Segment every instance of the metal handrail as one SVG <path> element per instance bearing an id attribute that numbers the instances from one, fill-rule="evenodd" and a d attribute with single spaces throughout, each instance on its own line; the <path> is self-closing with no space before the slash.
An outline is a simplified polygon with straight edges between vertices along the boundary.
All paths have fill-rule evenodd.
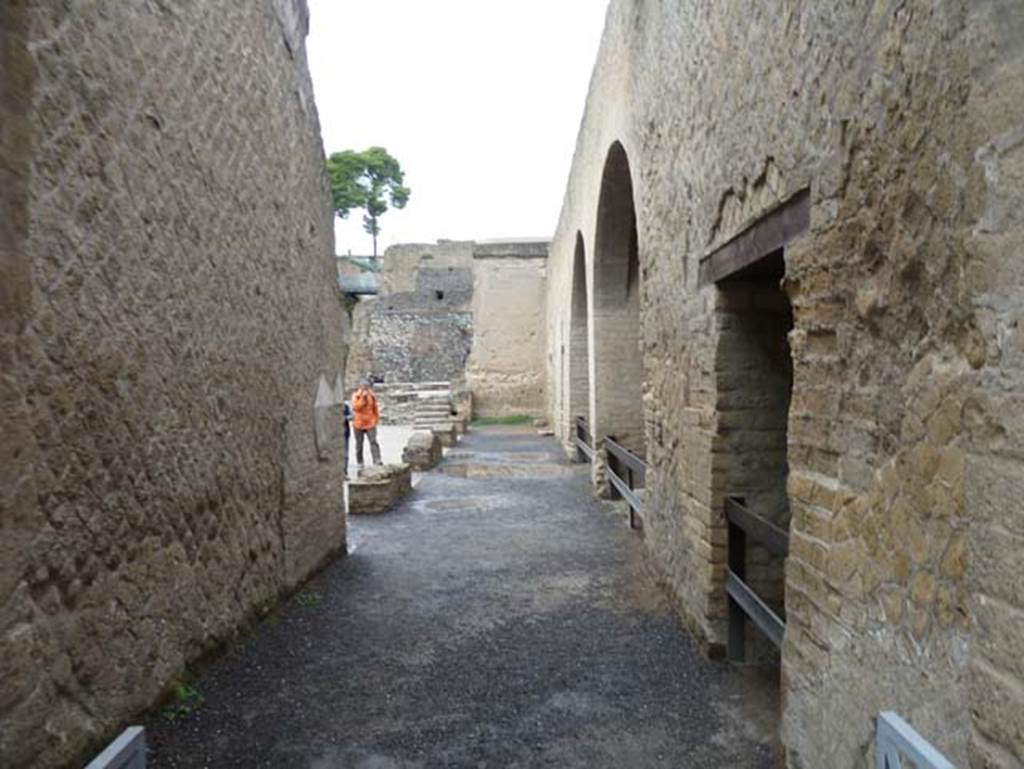
<path id="1" fill-rule="evenodd" d="M 145 769 L 146 763 L 146 741 L 143 727 L 133 726 L 126 729 L 99 755 L 87 765 L 85 769 Z"/>
<path id="2" fill-rule="evenodd" d="M 579 416 L 575 418 L 575 434 L 574 441 L 577 452 L 577 461 L 584 462 L 588 462 L 592 460 L 594 452 L 592 439 L 587 421 L 585 417 Z"/>
<path id="3" fill-rule="evenodd" d="M 789 551 L 789 534 L 761 516 L 748 509 L 740 497 L 730 496 L 725 499 L 725 514 L 728 527 L 728 565 L 725 584 L 728 601 L 728 655 L 731 660 L 743 660 L 745 656 L 745 620 L 749 619 L 777 647 L 781 647 L 785 629 L 785 620 L 761 599 L 746 581 L 746 561 L 747 537 L 777 555 L 786 556 Z"/>
<path id="4" fill-rule="evenodd" d="M 642 529 L 642 518 L 644 511 L 642 498 L 635 491 L 644 487 L 648 466 L 645 461 L 632 451 L 616 441 L 612 436 L 606 436 L 605 445 L 607 453 L 607 462 L 608 478 L 612 488 L 612 499 L 621 498 L 626 500 L 629 506 L 629 524 L 632 529 Z"/>
<path id="5" fill-rule="evenodd" d="M 876 721 L 876 769 L 902 769 L 904 757 L 918 769 L 954 769 L 953 764 L 931 745 L 903 719 L 893 711 L 882 711 Z"/>
<path id="6" fill-rule="evenodd" d="M 739 497 L 727 497 L 725 503 L 726 521 L 739 527 L 754 540 L 777 555 L 787 556 L 789 549 L 789 537 L 788 533 L 773 523 L 748 509 L 743 503 Z"/>

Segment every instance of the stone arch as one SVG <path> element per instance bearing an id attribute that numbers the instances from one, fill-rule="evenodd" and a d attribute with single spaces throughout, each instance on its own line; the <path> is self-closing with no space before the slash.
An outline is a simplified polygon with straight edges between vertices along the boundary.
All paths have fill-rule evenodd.
<path id="1" fill-rule="evenodd" d="M 637 226 L 630 164 L 622 143 L 616 142 L 609 149 L 603 172 L 597 214 L 593 259 L 590 378 L 593 395 L 591 406 L 591 422 L 596 446 L 599 452 L 595 467 L 595 478 L 602 491 L 604 462 L 603 441 L 609 435 L 642 457 L 645 453 L 644 420 L 642 399 L 643 375 L 640 324 L 640 276 Z"/>
<path id="2" fill-rule="evenodd" d="M 568 407 L 569 435 L 573 435 L 575 420 L 579 415 L 590 419 L 589 309 L 585 249 L 582 233 L 578 231 L 576 236 L 572 280 L 572 293 L 570 299 L 570 319 L 568 339 L 569 345 Z"/>

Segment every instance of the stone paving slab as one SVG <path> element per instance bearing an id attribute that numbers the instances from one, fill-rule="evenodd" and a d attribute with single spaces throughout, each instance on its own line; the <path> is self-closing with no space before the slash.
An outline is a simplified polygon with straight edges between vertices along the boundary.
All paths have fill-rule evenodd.
<path id="1" fill-rule="evenodd" d="M 515 471 L 461 475 L 435 471 L 425 475 L 411 497 L 388 516 L 350 521 L 351 554 L 331 564 L 253 633 L 210 664 L 194 685 L 206 700 L 200 708 L 169 723 L 156 714 L 147 722 L 151 767 L 285 767 L 379 769 L 450 767 L 769 767 L 774 703 L 732 668 L 703 659 L 643 567 L 640 541 L 625 526 L 622 511 L 590 497 L 586 467 L 566 463 L 555 441 L 522 429 L 479 429 L 466 438 L 455 460 L 441 463 L 515 467 Z"/>

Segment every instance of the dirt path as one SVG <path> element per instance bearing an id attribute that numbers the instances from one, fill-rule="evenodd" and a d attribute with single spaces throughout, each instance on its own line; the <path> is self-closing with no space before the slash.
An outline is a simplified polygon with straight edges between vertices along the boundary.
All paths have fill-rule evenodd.
<path id="1" fill-rule="evenodd" d="M 703 659 L 641 566 L 641 544 L 625 525 L 622 510 L 590 497 L 586 467 L 567 464 L 553 440 L 509 428 L 475 431 L 419 484 L 409 502 L 386 516 L 351 520 L 351 554 L 333 563 L 244 641 L 213 663 L 195 684 L 206 700 L 200 709 L 169 722 L 155 714 L 146 725 L 153 767 L 299 767 L 313 769 L 410 769 L 414 767 L 698 767 L 761 768 L 772 764 L 763 737 L 770 724 L 750 727 L 749 685 L 728 667 Z"/>

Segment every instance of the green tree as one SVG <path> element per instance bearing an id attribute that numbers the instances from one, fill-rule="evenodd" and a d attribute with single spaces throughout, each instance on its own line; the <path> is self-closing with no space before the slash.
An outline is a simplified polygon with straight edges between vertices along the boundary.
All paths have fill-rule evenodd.
<path id="1" fill-rule="evenodd" d="M 335 214 L 344 219 L 352 209 L 362 209 L 366 212 L 363 218 L 364 230 L 373 237 L 373 255 L 377 257 L 377 237 L 380 233 L 379 218 L 391 207 L 401 210 L 406 204 L 412 192 L 403 185 L 404 175 L 398 162 L 383 147 L 372 147 L 362 153 L 351 150 L 333 153 L 327 159 Z"/>

